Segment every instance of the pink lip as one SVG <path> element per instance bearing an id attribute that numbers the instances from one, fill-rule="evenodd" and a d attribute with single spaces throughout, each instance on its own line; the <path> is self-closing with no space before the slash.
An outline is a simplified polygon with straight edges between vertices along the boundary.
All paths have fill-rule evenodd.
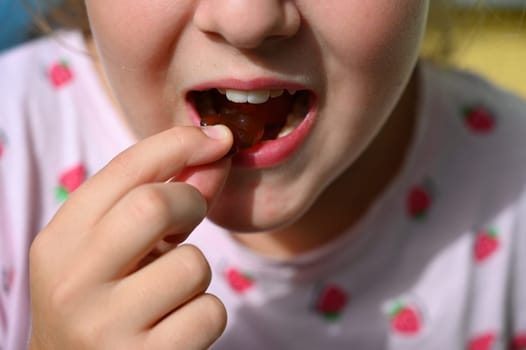
<path id="1" fill-rule="evenodd" d="M 301 123 L 288 135 L 277 139 L 263 142 L 253 147 L 240 151 L 233 156 L 232 161 L 233 166 L 248 168 L 265 168 L 278 165 L 283 162 L 288 158 L 298 149 L 308 136 L 313 126 L 317 113 L 317 101 L 315 95 L 311 92 L 310 104 L 308 113 Z M 296 83 L 281 81 L 273 79 L 262 78 L 248 81 L 243 81 L 235 79 L 226 79 L 218 81 L 204 83 L 194 87 L 186 93 L 187 98 L 186 101 L 190 111 L 191 122 L 198 127 L 200 124 L 200 118 L 195 107 L 193 102 L 189 97 L 189 91 L 203 91 L 214 88 L 219 88 L 243 90 L 272 89 L 282 89 L 307 90 L 306 87 Z"/>
<path id="2" fill-rule="evenodd" d="M 283 89 L 306 90 L 306 87 L 297 83 L 270 78 L 257 78 L 251 80 L 229 79 L 220 79 L 220 80 L 203 83 L 193 87 L 190 91 L 202 91 L 214 88 L 224 88 L 240 90 L 276 89 Z"/>

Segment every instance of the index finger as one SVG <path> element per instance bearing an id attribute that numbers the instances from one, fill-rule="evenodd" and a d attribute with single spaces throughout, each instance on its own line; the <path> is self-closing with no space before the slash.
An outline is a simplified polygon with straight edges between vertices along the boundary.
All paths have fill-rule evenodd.
<path id="1" fill-rule="evenodd" d="M 56 216 L 61 217 L 66 217 L 77 225 L 82 224 L 79 220 L 89 225 L 96 221 L 130 190 L 142 184 L 166 181 L 180 173 L 183 169 L 215 162 L 227 154 L 232 144 L 232 133 L 223 125 L 202 128 L 183 126 L 175 127 L 145 139 L 135 144 L 118 155 L 100 171 L 88 180 L 74 192 Z M 78 208 L 82 208 L 80 213 Z"/>

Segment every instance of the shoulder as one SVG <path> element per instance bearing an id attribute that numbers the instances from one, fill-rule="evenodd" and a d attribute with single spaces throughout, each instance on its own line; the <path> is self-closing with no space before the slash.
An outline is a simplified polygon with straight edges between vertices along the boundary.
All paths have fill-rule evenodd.
<path id="1" fill-rule="evenodd" d="M 36 142 L 39 137 L 48 135 L 38 130 L 48 130 L 69 115 L 68 120 L 72 119 L 71 109 L 75 101 L 79 100 L 85 84 L 79 84 L 79 76 L 93 74 L 87 71 L 87 57 L 83 37 L 79 32 L 69 31 L 60 31 L 44 37 L 31 41 L 7 51 L 0 55 L 0 117 L 0 126 L 8 129 L 27 130 L 26 137 L 31 137 L 31 142 Z"/>
<path id="2" fill-rule="evenodd" d="M 39 156 L 61 139 L 63 121 L 69 114 L 69 120 L 74 120 L 73 115 L 66 110 L 71 103 L 72 85 L 74 74 L 67 62 L 69 57 L 68 52 L 72 52 L 81 42 L 82 37 L 75 32 L 58 32 L 51 35 L 31 41 L 7 51 L 0 56 L 0 124 L 0 133 L 4 156 L 2 163 L 9 164 L 8 159 L 13 160 Z"/>
<path id="3" fill-rule="evenodd" d="M 99 169 L 115 154 L 127 145 L 129 140 L 101 86 L 90 59 L 86 54 L 83 37 L 78 32 L 61 32 L 25 44 L 0 55 L 0 213 L 2 230 L 22 249 L 40 228 L 47 223 L 67 196 L 79 186 L 82 181 Z"/>
<path id="4" fill-rule="evenodd" d="M 81 62 L 85 55 L 84 42 L 79 32 L 57 32 L 47 36 L 34 40 L 4 52 L 0 57 L 0 108 L 0 122 L 9 126 L 19 125 L 23 122 L 28 123 L 50 123 L 54 122 L 50 116 L 57 115 L 66 101 L 66 95 L 71 94 L 70 87 L 75 77 L 75 62 Z"/>
<path id="5" fill-rule="evenodd" d="M 55 90 L 66 83 L 72 72 L 69 66 L 76 56 L 85 56 L 85 49 L 80 33 L 74 32 L 59 32 L 33 40 L 0 54 L 0 87 L 4 92 L 3 96 L 8 95 L 11 99 L 18 94 L 33 96 Z"/>
<path id="6" fill-rule="evenodd" d="M 513 125 L 513 129 L 518 128 L 526 129 L 526 100 L 515 93 L 500 86 L 473 72 L 447 67 L 440 67 L 425 63 L 423 69 L 428 85 L 435 85 L 436 91 L 452 105 L 460 109 L 464 114 L 465 120 L 471 128 L 480 133 L 498 131 L 499 127 L 504 127 L 503 132 L 509 132 L 508 126 Z M 482 114 L 470 113 L 478 110 L 484 109 L 487 115 L 482 118 Z M 469 119 L 470 116 L 479 119 Z M 490 114 L 493 118 L 487 118 Z"/>
<path id="7" fill-rule="evenodd" d="M 88 102 L 86 96 L 90 85 L 86 83 L 94 73 L 89 72 L 82 35 L 76 32 L 58 32 L 49 36 L 34 40 L 5 52 L 0 57 L 0 193 L 11 198 L 17 196 L 31 199 L 31 205 L 35 205 L 34 214 L 55 207 L 54 189 L 63 169 L 77 164 L 83 141 L 79 136 L 84 131 L 80 113 Z M 28 211 L 29 204 L 19 201 L 19 212 Z M 11 202 L 9 207 L 14 206 Z M 10 208 L 0 208 L 6 210 Z"/>
<path id="8" fill-rule="evenodd" d="M 35 73 L 45 73 L 42 69 L 44 64 L 52 60 L 57 53 L 63 50 L 64 44 L 68 45 L 75 36 L 74 32 L 57 32 L 57 33 L 32 40 L 3 52 L 0 56 L 0 70 L 3 75 L 18 80 L 25 77 L 34 77 Z M 9 79 L 1 79 L 4 84 Z"/>
<path id="9" fill-rule="evenodd" d="M 431 140 L 433 148 L 427 149 L 431 169 L 429 171 L 436 187 L 437 197 L 442 196 L 444 207 L 444 221 L 450 215 L 471 215 L 472 225 L 477 227 L 485 222 L 492 222 L 502 215 L 509 222 L 517 222 L 526 214 L 521 204 L 526 198 L 526 103 L 520 96 L 499 86 L 476 74 L 451 68 L 438 67 L 428 64 L 423 64 L 423 112 L 428 125 L 427 139 Z"/>
<path id="10" fill-rule="evenodd" d="M 445 118 L 447 132 L 450 139 L 458 138 L 458 145 L 475 152 L 477 156 L 471 161 L 486 161 L 495 165 L 499 164 L 506 168 L 512 167 L 526 175 L 526 162 L 523 162 L 526 145 L 526 101 L 515 93 L 493 83 L 478 74 L 453 68 L 439 67 L 424 63 L 423 72 L 427 94 L 427 106 L 432 118 Z"/>

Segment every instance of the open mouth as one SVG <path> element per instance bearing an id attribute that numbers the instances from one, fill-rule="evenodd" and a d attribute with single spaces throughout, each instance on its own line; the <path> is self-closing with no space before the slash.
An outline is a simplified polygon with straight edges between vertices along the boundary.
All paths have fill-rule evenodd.
<path id="1" fill-rule="evenodd" d="M 289 135 L 295 128 L 301 124 L 309 111 L 312 97 L 311 93 L 306 90 L 271 89 L 263 90 L 252 90 L 248 91 L 240 90 L 215 88 L 203 91 L 191 91 L 189 97 L 200 117 L 200 122 L 202 126 L 222 124 L 230 128 L 234 137 L 234 143 L 230 153 L 232 154 L 240 150 L 247 149 L 263 142 L 280 138 Z"/>

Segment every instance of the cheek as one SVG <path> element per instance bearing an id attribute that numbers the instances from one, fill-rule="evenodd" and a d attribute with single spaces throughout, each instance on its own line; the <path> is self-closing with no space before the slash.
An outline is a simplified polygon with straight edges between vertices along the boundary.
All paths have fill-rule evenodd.
<path id="1" fill-rule="evenodd" d="M 349 0 L 345 8 L 331 9 L 332 18 L 336 18 L 336 11 L 349 14 L 345 20 L 328 22 L 326 26 L 320 26 L 324 32 L 319 36 L 325 40 L 326 58 L 325 62 L 331 94 L 327 96 L 327 105 L 331 107 L 331 114 L 345 116 L 339 118 L 340 127 L 345 130 L 352 130 L 353 136 L 342 141 L 341 147 L 349 146 L 345 142 L 352 143 L 352 149 L 361 149 L 377 131 L 388 115 L 402 92 L 414 66 L 418 54 L 427 16 L 427 0 L 381 0 L 369 1 Z M 330 132 L 330 125 L 325 132 Z M 329 14 L 323 14 L 330 18 Z"/>
<path id="2" fill-rule="evenodd" d="M 94 38 L 112 89 L 135 134 L 141 138 L 170 127 L 174 122 L 174 108 L 169 99 L 164 98 L 166 85 L 168 80 L 167 76 L 177 42 L 188 17 L 190 0 L 110 0 L 87 0 L 86 3 Z"/>
<path id="3" fill-rule="evenodd" d="M 333 8 L 329 14 L 325 14 L 325 18 L 342 18 L 341 13 L 350 13 L 347 17 L 339 21 L 329 21 L 323 28 L 327 46 L 339 63 L 351 68 L 359 69 L 365 71 L 381 68 L 386 68 L 385 63 L 400 65 L 410 60 L 418 51 L 427 16 L 428 1 L 422 0 L 377 0 L 373 1 L 353 1 L 344 8 Z"/>
<path id="4" fill-rule="evenodd" d="M 103 60 L 106 65 L 113 65 L 128 69 L 139 70 L 148 69 L 154 66 L 158 69 L 169 62 L 172 50 L 183 26 L 186 13 L 184 4 L 190 2 L 186 0 L 181 1 L 155 0 L 139 0 L 131 2 L 127 0 L 87 0 L 86 4 L 94 37 Z"/>

